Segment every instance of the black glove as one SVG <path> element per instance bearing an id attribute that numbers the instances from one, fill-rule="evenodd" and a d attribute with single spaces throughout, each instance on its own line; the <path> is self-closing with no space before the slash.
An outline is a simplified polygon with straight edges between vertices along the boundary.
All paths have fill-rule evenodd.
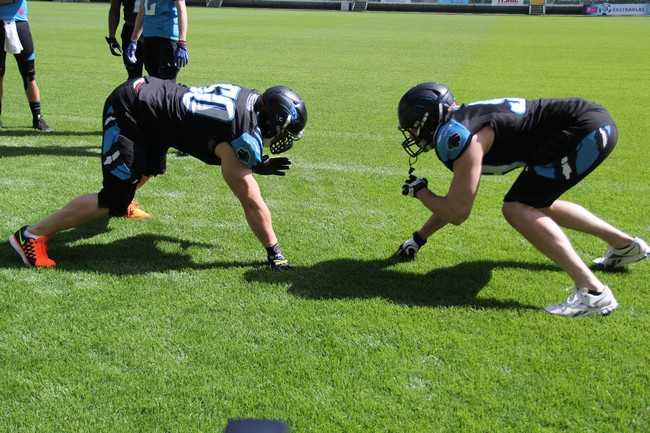
<path id="1" fill-rule="evenodd" d="M 424 188 L 428 187 L 428 182 L 426 178 L 419 178 L 411 174 L 408 179 L 407 179 L 402 187 L 402 194 L 406 196 L 416 197 L 418 191 Z"/>
<path id="2" fill-rule="evenodd" d="M 113 56 L 118 56 L 118 57 L 122 55 L 122 50 L 118 42 L 115 37 L 109 38 L 111 37 L 105 37 L 106 41 L 109 45 L 110 50 Z"/>
<path id="3" fill-rule="evenodd" d="M 279 244 L 276 244 L 271 247 L 266 247 L 267 255 L 267 260 L 271 267 L 272 272 L 273 271 L 288 270 L 293 268 L 293 267 L 284 256 L 281 251 Z"/>
<path id="4" fill-rule="evenodd" d="M 262 156 L 262 162 L 256 166 L 252 167 L 252 171 L 257 174 L 264 175 L 273 175 L 284 176 L 286 171 L 290 169 L 291 161 L 286 157 L 275 157 L 271 158 L 267 155 Z"/>
<path id="5" fill-rule="evenodd" d="M 427 240 L 421 238 L 417 232 L 418 231 L 414 232 L 412 237 L 400 245 L 400 246 L 395 254 L 395 256 L 404 258 L 415 259 L 416 255 L 420 248 L 426 244 Z"/>

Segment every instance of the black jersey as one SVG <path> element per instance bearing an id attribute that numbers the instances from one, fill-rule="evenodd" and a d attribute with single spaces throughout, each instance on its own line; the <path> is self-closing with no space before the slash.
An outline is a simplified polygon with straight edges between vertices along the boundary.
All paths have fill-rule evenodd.
<path id="1" fill-rule="evenodd" d="M 122 0 L 124 22 L 134 26 L 136 19 L 137 15 L 140 5 L 140 0 Z"/>
<path id="2" fill-rule="evenodd" d="M 438 157 L 449 169 L 453 169 L 453 162 L 460 157 L 476 133 L 485 126 L 491 126 L 495 135 L 493 145 L 483 159 L 483 174 L 501 174 L 530 163 L 543 164 L 572 151 L 583 137 L 602 126 L 615 124 L 603 106 L 579 98 L 526 100 L 521 98 L 501 98 L 464 105 L 449 113 L 435 131 L 434 138 L 435 147 Z M 567 146 L 567 141 L 559 142 L 547 139 L 560 130 L 576 137 L 573 149 L 562 149 L 558 146 Z"/>
<path id="3" fill-rule="evenodd" d="M 148 77 L 132 82 L 138 96 L 134 111 L 139 126 L 148 138 L 148 146 L 157 146 L 165 150 L 171 146 L 210 164 L 221 164 L 220 159 L 214 155 L 214 148 L 218 143 L 225 142 L 230 143 L 244 166 L 250 168 L 261 162 L 263 145 L 261 133 L 253 107 L 260 95 L 254 90 L 231 84 L 215 84 L 203 87 L 189 87 L 167 80 Z"/>

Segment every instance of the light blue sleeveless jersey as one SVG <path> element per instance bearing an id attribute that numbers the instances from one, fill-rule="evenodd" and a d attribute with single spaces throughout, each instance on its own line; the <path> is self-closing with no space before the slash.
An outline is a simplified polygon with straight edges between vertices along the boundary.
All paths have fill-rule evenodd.
<path id="1" fill-rule="evenodd" d="M 28 21 L 27 17 L 27 13 L 28 9 L 26 0 L 22 0 L 7 4 L 0 4 L 0 20 L 5 21 Z"/>
<path id="2" fill-rule="evenodd" d="M 176 41 L 179 41 L 178 16 L 178 11 L 173 0 L 145 0 L 144 8 L 143 37 L 159 37 Z"/>

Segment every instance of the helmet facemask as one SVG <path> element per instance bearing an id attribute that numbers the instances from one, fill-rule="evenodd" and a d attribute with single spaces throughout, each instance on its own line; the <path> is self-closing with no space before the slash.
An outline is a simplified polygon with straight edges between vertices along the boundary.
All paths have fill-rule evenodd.
<path id="1" fill-rule="evenodd" d="M 398 116 L 399 124 L 398 129 L 403 133 L 405 140 L 401 143 L 410 158 L 409 163 L 412 167 L 420 154 L 434 148 L 434 134 L 437 127 L 443 120 L 445 116 L 456 104 L 453 94 L 445 85 L 433 82 L 427 82 L 414 86 L 403 95 L 398 105 Z"/>
<path id="2" fill-rule="evenodd" d="M 402 142 L 402 146 L 411 158 L 415 158 L 422 153 L 433 149 L 433 135 L 438 122 L 434 122 L 431 118 L 430 112 L 426 111 L 420 120 L 416 120 L 411 127 L 407 127 L 399 126 L 398 128 L 406 139 Z M 442 119 L 442 104 L 438 104 L 438 112 L 435 118 Z"/>
<path id="3" fill-rule="evenodd" d="M 297 134 L 290 132 L 288 128 L 291 126 L 291 118 L 295 116 L 293 114 L 291 117 L 287 117 L 286 121 L 281 125 L 279 124 L 275 125 L 275 133 L 272 133 L 273 128 L 268 128 L 267 132 L 271 132 L 272 135 L 265 138 L 273 138 L 274 140 L 269 146 L 271 154 L 277 154 L 285 152 L 291 149 L 293 146 L 294 141 L 299 140 L 303 134 L 303 130 L 299 130 Z"/>
<path id="4" fill-rule="evenodd" d="M 262 96 L 263 101 L 258 116 L 260 129 L 264 138 L 273 140 L 269 146 L 271 154 L 277 154 L 285 152 L 292 148 L 294 141 L 299 140 L 303 134 L 307 119 L 307 114 L 305 105 L 301 98 L 290 89 L 283 86 L 277 86 L 267 90 Z"/>

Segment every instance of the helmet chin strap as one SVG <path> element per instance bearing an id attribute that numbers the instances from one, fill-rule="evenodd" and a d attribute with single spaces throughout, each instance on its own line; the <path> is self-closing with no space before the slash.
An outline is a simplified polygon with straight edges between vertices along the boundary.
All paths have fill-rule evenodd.
<path id="1" fill-rule="evenodd" d="M 418 158 L 416 155 L 415 157 L 409 156 L 409 168 L 410 166 L 408 173 L 410 176 L 414 171 L 415 170 L 414 166 L 418 159 Z"/>

